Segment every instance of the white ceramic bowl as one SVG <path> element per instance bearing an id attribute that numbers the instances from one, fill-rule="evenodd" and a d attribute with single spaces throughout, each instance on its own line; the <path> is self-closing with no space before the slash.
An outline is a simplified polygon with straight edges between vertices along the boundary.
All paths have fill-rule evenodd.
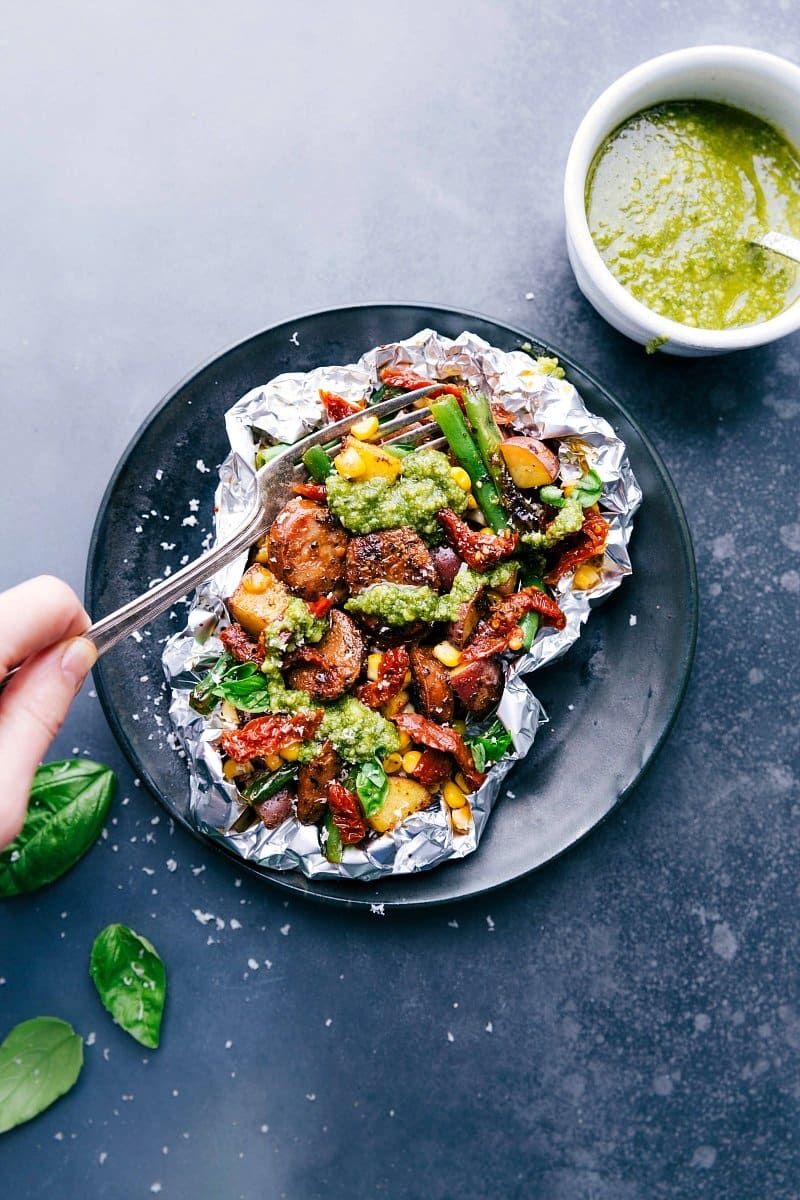
<path id="1" fill-rule="evenodd" d="M 591 106 L 575 134 L 568 157 L 564 185 L 564 199 L 568 256 L 580 289 L 599 313 L 620 332 L 645 345 L 656 339 L 665 338 L 661 351 L 684 356 L 708 355 L 757 346 L 800 329 L 800 299 L 770 320 L 729 330 L 698 329 L 663 317 L 646 307 L 621 285 L 607 268 L 590 235 L 585 204 L 586 177 L 597 150 L 606 137 L 630 116 L 652 105 L 669 100 L 701 99 L 724 103 L 745 110 L 769 122 L 795 146 L 800 146 L 800 68 L 778 56 L 740 46 L 710 45 L 679 50 L 649 60 L 617 79 Z"/>

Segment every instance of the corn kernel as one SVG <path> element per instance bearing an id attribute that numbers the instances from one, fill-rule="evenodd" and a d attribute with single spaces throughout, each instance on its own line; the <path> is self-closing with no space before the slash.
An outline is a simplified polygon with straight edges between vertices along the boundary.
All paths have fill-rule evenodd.
<path id="1" fill-rule="evenodd" d="M 342 477 L 348 480 L 353 480 L 363 475 L 366 469 L 366 462 L 354 447 L 347 447 L 334 457 L 333 461 L 337 471 Z"/>
<path id="2" fill-rule="evenodd" d="M 457 785 L 465 794 L 469 794 L 472 790 L 469 785 L 464 776 L 461 772 L 457 772 L 454 777 L 454 780 Z"/>
<path id="3" fill-rule="evenodd" d="M 454 483 L 461 489 L 466 492 L 470 492 L 472 487 L 472 482 L 470 477 L 466 470 L 459 466 L 450 467 L 450 476 Z"/>
<path id="4" fill-rule="evenodd" d="M 592 565 L 586 563 L 579 566 L 576 570 L 573 579 L 573 590 L 588 590 L 596 586 L 600 581 L 600 572 Z"/>
<path id="5" fill-rule="evenodd" d="M 261 594 L 267 591 L 271 585 L 272 581 L 272 577 L 271 572 L 265 569 L 249 570 L 242 578 L 241 585 L 244 590 L 252 594 Z"/>
<path id="6" fill-rule="evenodd" d="M 405 691 L 400 691 L 397 695 L 390 700 L 382 709 L 382 714 L 388 718 L 392 718 L 400 714 L 409 700 L 409 693 Z"/>
<path id="7" fill-rule="evenodd" d="M 474 496 L 471 492 L 467 497 L 467 509 L 471 511 L 478 509 L 478 504 Z"/>
<path id="8" fill-rule="evenodd" d="M 244 772 L 242 770 L 242 765 L 230 759 L 224 763 L 222 770 L 223 776 L 226 780 L 232 780 Z"/>
<path id="9" fill-rule="evenodd" d="M 444 783 L 442 790 L 443 797 L 448 807 L 454 810 L 463 807 L 466 803 L 466 795 L 454 781 L 449 780 Z"/>
<path id="10" fill-rule="evenodd" d="M 453 827 L 455 833 L 465 834 L 469 832 L 471 825 L 471 810 L 469 805 L 465 803 L 464 805 L 456 809 L 452 810 L 450 814 Z"/>
<path id="11" fill-rule="evenodd" d="M 288 762 L 296 762 L 299 756 L 301 743 L 298 741 L 290 744 L 282 748 L 279 753 L 281 758 Z"/>
<path id="12" fill-rule="evenodd" d="M 373 414 L 360 419 L 351 426 L 350 431 L 353 436 L 360 440 L 367 441 L 373 438 L 377 432 L 379 427 L 378 417 Z"/>
<path id="13" fill-rule="evenodd" d="M 407 751 L 402 757 L 402 767 L 406 774 L 411 775 L 416 768 L 422 756 L 419 751 Z"/>
<path id="14" fill-rule="evenodd" d="M 239 720 L 237 709 L 229 700 L 223 700 L 221 706 L 221 715 L 223 720 L 228 724 L 238 726 Z"/>
<path id="15" fill-rule="evenodd" d="M 483 526 L 479 531 L 480 534 L 495 536 L 494 530 L 487 526 Z"/>
<path id="16" fill-rule="evenodd" d="M 455 667 L 461 662 L 462 656 L 461 651 L 448 641 L 442 641 L 433 647 L 432 652 L 435 658 L 445 666 L 450 667 Z"/>
<path id="17" fill-rule="evenodd" d="M 398 730 L 399 741 L 400 743 L 399 748 L 401 753 L 406 752 L 412 743 L 412 740 L 409 734 L 403 730 Z"/>
<path id="18" fill-rule="evenodd" d="M 283 761 L 279 753 L 272 753 L 264 756 L 264 761 L 266 766 L 269 771 L 277 771 L 281 766 Z"/>
<path id="19" fill-rule="evenodd" d="M 522 649 L 524 641 L 524 635 L 521 629 L 517 628 L 509 638 L 508 645 L 509 649 L 516 652 Z"/>
<path id="20" fill-rule="evenodd" d="M 383 656 L 381 653 L 376 652 L 368 655 L 367 662 L 367 679 L 372 682 L 377 682 L 379 678 L 379 674 Z"/>
<path id="21" fill-rule="evenodd" d="M 408 688 L 411 684 L 413 680 L 412 672 L 407 671 L 404 677 L 403 687 Z"/>
<path id="22" fill-rule="evenodd" d="M 397 773 L 401 768 L 403 764 L 403 757 L 398 753 L 391 753 L 382 760 L 382 765 L 384 770 L 387 775 Z"/>

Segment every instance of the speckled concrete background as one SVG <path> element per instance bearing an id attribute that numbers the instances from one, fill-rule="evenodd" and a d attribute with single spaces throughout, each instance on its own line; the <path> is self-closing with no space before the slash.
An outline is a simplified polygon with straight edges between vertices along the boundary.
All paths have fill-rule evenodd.
<path id="1" fill-rule="evenodd" d="M 87 1038 L 86 1065 L 76 1090 L 35 1121 L 1 1138 L 2 1179 L 15 1196 L 177 1197 L 606 1200 L 787 1200 L 798 1195 L 798 684 L 800 340 L 705 363 L 650 357 L 602 324 L 575 289 L 563 247 L 559 186 L 570 138 L 586 106 L 617 74 L 656 53 L 697 42 L 737 41 L 800 59 L 800 21 L 795 3 L 548 2 L 340 4 L 79 3 L 9 9 L 0 27 L 3 269 L 0 370 L 5 421 L 0 478 L 7 530 L 0 585 L 49 569 L 80 588 L 91 527 L 105 484 L 131 435 L 162 394 L 197 363 L 249 332 L 303 311 L 374 299 L 418 300 L 483 311 L 561 345 L 620 397 L 654 440 L 677 483 L 695 539 L 703 607 L 697 659 L 684 706 L 667 746 L 627 804 L 583 844 L 551 867 L 490 897 L 420 914 L 365 918 L 305 905 L 246 879 L 168 824 L 120 756 L 92 693 L 83 694 L 52 754 L 86 753 L 119 769 L 120 793 L 106 836 L 76 870 L 48 890 L 0 909 L 0 1029 L 42 1012 L 66 1017 Z M 119 919 L 151 937 L 166 959 L 171 991 L 161 1050 L 145 1055 L 101 1011 L 87 974 L 88 951 L 96 931 Z"/>

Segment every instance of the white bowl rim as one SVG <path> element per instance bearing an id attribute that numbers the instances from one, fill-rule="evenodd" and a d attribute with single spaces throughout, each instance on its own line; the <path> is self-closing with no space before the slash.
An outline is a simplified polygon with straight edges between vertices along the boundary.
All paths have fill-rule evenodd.
<path id="1" fill-rule="evenodd" d="M 608 113 L 618 107 L 643 84 L 662 77 L 668 91 L 675 84 L 679 85 L 681 71 L 700 65 L 719 68 L 736 67 L 754 70 L 755 74 L 768 75 L 796 93 L 800 106 L 800 67 L 786 59 L 768 52 L 741 45 L 709 44 L 670 51 L 641 63 L 619 77 L 597 97 L 584 116 L 574 136 L 569 152 L 565 171 L 563 196 L 567 235 L 584 268 L 598 289 L 630 324 L 648 331 L 653 341 L 667 340 L 675 344 L 697 349 L 721 351 L 749 348 L 777 339 L 800 328 L 800 296 L 780 313 L 764 321 L 724 330 L 698 328 L 661 316 L 634 297 L 614 276 L 604 262 L 591 236 L 585 208 L 585 183 L 587 171 L 601 142 L 609 133 Z M 635 106 L 616 122 L 614 127 L 641 109 Z M 664 99 L 679 98 L 665 94 Z"/>

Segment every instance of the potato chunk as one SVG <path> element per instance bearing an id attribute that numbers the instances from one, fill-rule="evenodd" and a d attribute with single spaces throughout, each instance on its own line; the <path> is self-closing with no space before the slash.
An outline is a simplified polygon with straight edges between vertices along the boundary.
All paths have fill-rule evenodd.
<path id="1" fill-rule="evenodd" d="M 413 779 L 391 775 L 388 778 L 388 792 L 380 808 L 369 820 L 369 824 L 380 833 L 385 833 L 394 828 L 413 813 L 429 804 L 431 800 L 431 792 Z"/>
<path id="2" fill-rule="evenodd" d="M 559 461 L 552 451 L 539 440 L 528 437 L 512 437 L 500 443 L 500 450 L 513 481 L 519 487 L 524 489 L 543 486 L 554 482 L 559 472 Z"/>
<path id="3" fill-rule="evenodd" d="M 266 626 L 282 617 L 286 609 L 289 598 L 288 591 L 269 569 L 259 563 L 254 563 L 247 570 L 227 603 L 233 617 L 251 637 L 257 638 Z"/>

